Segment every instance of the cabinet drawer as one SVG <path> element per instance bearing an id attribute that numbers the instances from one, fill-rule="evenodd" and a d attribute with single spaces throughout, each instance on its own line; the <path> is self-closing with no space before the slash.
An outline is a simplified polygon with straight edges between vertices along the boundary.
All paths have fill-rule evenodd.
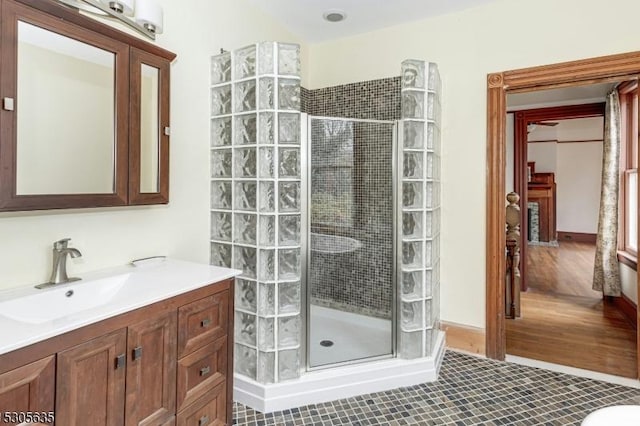
<path id="1" fill-rule="evenodd" d="M 225 380 L 227 371 L 227 341 L 226 336 L 211 343 L 179 360 L 178 365 L 177 390 L 177 410 L 179 411 L 210 392 Z"/>
<path id="2" fill-rule="evenodd" d="M 227 334 L 228 322 L 229 290 L 225 290 L 208 297 L 201 299 L 179 308 L 178 319 L 179 328 L 178 339 L 178 357 L 180 358 L 196 349 L 200 348 L 222 336 Z"/>
<path id="3" fill-rule="evenodd" d="M 223 381 L 203 398 L 188 407 L 177 416 L 177 426 L 220 426 L 225 425 L 227 404 L 226 403 L 226 381 Z"/>

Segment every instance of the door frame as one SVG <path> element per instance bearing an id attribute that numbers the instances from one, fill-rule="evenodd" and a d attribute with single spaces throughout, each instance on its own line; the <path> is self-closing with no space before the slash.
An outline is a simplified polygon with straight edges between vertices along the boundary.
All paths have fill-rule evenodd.
<path id="1" fill-rule="evenodd" d="M 549 107 L 513 111 L 514 120 L 514 190 L 522 200 L 520 212 L 520 232 L 521 236 L 520 253 L 520 258 L 524 260 L 520 262 L 520 279 L 522 292 L 528 290 L 527 261 L 528 245 L 524 243 L 528 234 L 528 229 L 526 201 L 528 197 L 528 185 L 527 172 L 528 124 L 532 122 L 555 120 L 563 120 L 604 116 L 605 110 L 605 102 Z"/>
<path id="2" fill-rule="evenodd" d="M 557 88 L 606 82 L 614 82 L 637 77 L 640 73 L 640 52 L 632 52 L 587 59 L 493 73 L 487 75 L 487 135 L 486 198 L 486 357 L 504 361 L 506 350 L 506 331 L 504 307 L 506 263 L 505 254 L 506 249 L 505 232 L 506 219 L 505 215 L 506 129 L 506 93 L 529 92 Z"/>

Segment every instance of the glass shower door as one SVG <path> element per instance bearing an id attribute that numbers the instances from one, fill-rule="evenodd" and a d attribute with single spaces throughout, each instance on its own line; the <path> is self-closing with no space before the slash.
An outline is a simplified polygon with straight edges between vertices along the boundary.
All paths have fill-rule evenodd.
<path id="1" fill-rule="evenodd" d="M 389 121 L 360 120 L 310 117 L 308 158 L 309 170 L 308 206 L 307 301 L 307 354 L 310 368 L 392 355 L 394 351 L 395 278 L 394 223 L 394 176 L 395 124 Z"/>

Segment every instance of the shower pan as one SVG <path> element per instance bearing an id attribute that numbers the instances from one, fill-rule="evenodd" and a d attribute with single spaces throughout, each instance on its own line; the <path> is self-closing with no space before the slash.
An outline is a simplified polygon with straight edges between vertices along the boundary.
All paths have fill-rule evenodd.
<path id="1" fill-rule="evenodd" d="M 211 57 L 211 264 L 242 269 L 234 287 L 234 399 L 259 411 L 268 412 L 435 380 L 444 352 L 444 335 L 438 328 L 439 315 L 440 119 L 440 81 L 436 64 L 413 60 L 402 62 L 397 94 L 398 120 L 380 120 L 306 115 L 307 93 L 300 88 L 300 49 L 293 43 L 263 42 Z"/>

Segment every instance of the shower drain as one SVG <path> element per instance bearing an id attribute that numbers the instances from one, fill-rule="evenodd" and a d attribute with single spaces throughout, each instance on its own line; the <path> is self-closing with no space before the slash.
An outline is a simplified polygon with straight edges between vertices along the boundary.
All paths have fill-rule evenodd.
<path id="1" fill-rule="evenodd" d="M 320 340 L 320 345 L 324 347 L 329 347 L 333 346 L 334 342 L 330 340 L 322 340 L 321 342 Z"/>

